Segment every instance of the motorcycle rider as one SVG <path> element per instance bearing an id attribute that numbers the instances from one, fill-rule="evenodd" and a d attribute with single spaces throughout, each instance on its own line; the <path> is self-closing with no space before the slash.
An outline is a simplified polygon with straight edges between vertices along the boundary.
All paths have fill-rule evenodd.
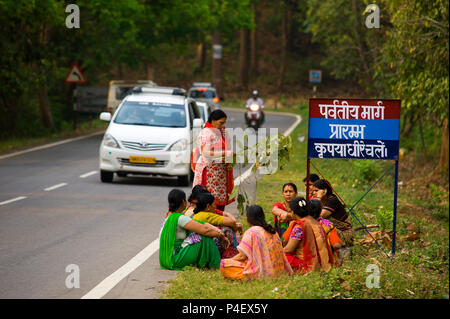
<path id="1" fill-rule="evenodd" d="M 247 100 L 246 105 L 247 112 L 251 104 L 256 104 L 260 105 L 261 109 L 262 121 L 263 124 L 265 121 L 265 115 L 263 111 L 264 107 L 264 103 L 262 99 L 260 98 L 259 97 L 259 93 L 257 90 L 253 90 L 252 93 L 252 97 Z M 248 120 L 245 116 L 247 125 L 248 125 Z"/>

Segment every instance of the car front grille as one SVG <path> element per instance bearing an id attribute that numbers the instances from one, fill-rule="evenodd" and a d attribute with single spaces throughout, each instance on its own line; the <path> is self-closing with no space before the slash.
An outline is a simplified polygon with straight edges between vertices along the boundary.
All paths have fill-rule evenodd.
<path id="1" fill-rule="evenodd" d="M 167 144 L 146 143 L 144 143 L 124 141 L 120 141 L 124 148 L 125 148 L 133 150 L 146 151 L 158 151 L 163 150 L 166 146 Z"/>
<path id="2" fill-rule="evenodd" d="M 128 158 L 118 158 L 118 161 L 123 165 L 139 167 L 164 167 L 167 165 L 168 161 L 161 160 L 157 160 L 156 163 L 130 163 L 130 162 Z"/>

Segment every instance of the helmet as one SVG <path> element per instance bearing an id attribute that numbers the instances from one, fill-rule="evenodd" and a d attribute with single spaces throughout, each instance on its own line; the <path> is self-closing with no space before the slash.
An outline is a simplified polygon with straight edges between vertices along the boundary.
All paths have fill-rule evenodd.
<path id="1" fill-rule="evenodd" d="M 252 93 L 254 95 L 258 95 L 258 91 L 257 90 L 253 90 Z"/>

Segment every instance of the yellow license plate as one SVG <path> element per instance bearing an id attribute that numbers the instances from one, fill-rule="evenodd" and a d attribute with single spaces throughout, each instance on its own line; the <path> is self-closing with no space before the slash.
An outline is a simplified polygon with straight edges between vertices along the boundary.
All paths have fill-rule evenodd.
<path id="1" fill-rule="evenodd" d="M 135 156 L 130 156 L 129 158 L 129 162 L 132 163 L 144 163 L 155 164 L 156 162 L 156 158 L 154 157 Z"/>

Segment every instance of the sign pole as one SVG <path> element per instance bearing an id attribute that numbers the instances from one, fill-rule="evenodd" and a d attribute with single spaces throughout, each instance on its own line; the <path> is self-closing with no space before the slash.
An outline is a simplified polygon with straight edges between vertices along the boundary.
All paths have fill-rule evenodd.
<path id="1" fill-rule="evenodd" d="M 398 160 L 396 160 L 395 163 L 395 172 L 394 191 L 394 198 L 393 217 L 393 231 L 392 250 L 392 256 L 396 255 L 395 254 L 396 238 L 396 229 L 397 209 L 397 200 L 398 180 Z"/>
<path id="2" fill-rule="evenodd" d="M 76 130 L 77 128 L 77 121 L 78 123 L 77 114 L 77 86 L 78 85 L 74 84 L 74 88 L 73 95 L 74 93 L 73 106 L 73 129 Z"/>
<path id="3" fill-rule="evenodd" d="M 309 202 L 309 184 L 310 168 L 310 159 L 311 158 L 307 157 L 307 169 L 306 186 L 307 184 L 306 189 L 306 200 L 308 204 Z"/>

